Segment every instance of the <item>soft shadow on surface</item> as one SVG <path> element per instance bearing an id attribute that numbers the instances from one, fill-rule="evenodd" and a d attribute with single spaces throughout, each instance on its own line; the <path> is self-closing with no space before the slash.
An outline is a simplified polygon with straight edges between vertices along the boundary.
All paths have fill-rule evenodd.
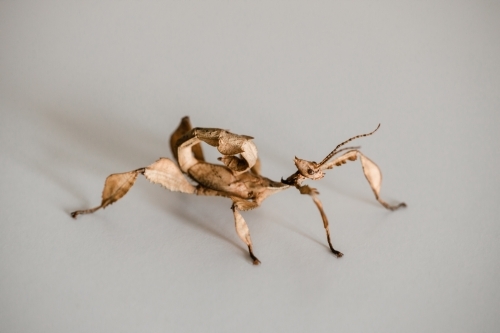
<path id="1" fill-rule="evenodd" d="M 373 196 L 371 200 L 367 195 L 363 195 L 357 191 L 352 191 L 342 187 L 336 186 L 331 182 L 327 182 L 325 185 L 330 191 L 335 192 L 345 197 L 348 197 L 357 201 L 359 201 L 370 205 L 376 207 L 382 207 Z M 369 195 L 370 193 L 371 195 L 371 190 L 368 184 L 367 185 L 367 191 L 370 191 Z M 360 176 L 364 177 L 364 175 Z"/>
<path id="2" fill-rule="evenodd" d="M 281 216 L 274 214 L 269 213 L 269 210 L 266 211 L 266 216 L 261 218 L 272 223 L 275 223 L 289 230 L 321 245 L 325 244 L 308 234 L 294 225 L 290 223 L 283 220 Z M 323 228 L 323 221 L 322 223 L 320 216 L 318 219 L 318 226 L 322 228 Z M 326 237 L 325 235 L 325 239 L 326 241 Z"/>
<path id="3" fill-rule="evenodd" d="M 166 214 L 173 215 L 199 229 L 203 232 L 207 233 L 232 245 L 241 250 L 247 258 L 248 254 L 245 244 L 236 242 L 237 237 L 234 228 L 234 222 L 232 212 L 227 208 L 231 205 L 230 200 L 222 198 L 206 198 L 202 197 L 188 198 L 188 194 L 178 193 L 173 193 L 165 189 L 165 195 L 160 196 L 151 194 L 153 193 L 148 191 L 147 200 Z M 226 217 L 227 223 L 222 223 L 224 228 L 228 228 L 228 231 L 224 232 L 213 226 L 221 225 L 216 222 L 216 214 L 211 214 L 208 209 L 201 219 L 199 214 L 192 213 L 194 211 L 198 212 L 203 208 L 208 208 L 199 201 L 205 199 L 214 200 L 220 199 L 221 202 L 211 207 L 211 209 L 216 209 L 229 212 Z M 235 237 L 228 236 L 230 232 L 234 232 Z M 227 205 L 223 204 L 227 201 Z"/>
<path id="4" fill-rule="evenodd" d="M 339 194 L 365 203 L 371 206 L 379 208 L 390 213 L 391 211 L 383 207 L 376 199 L 373 193 L 370 188 L 368 182 L 366 185 L 367 189 L 365 190 L 367 192 L 366 196 L 360 193 L 365 191 L 363 189 L 355 192 L 354 191 L 348 190 L 344 187 L 336 187 L 331 183 L 327 183 L 330 190 L 335 192 Z M 406 202 L 403 200 L 395 200 L 390 196 L 384 195 L 383 188 L 380 196 L 383 200 L 392 205 L 396 205 L 402 202 Z M 364 178 L 364 175 L 361 176 Z"/>
<path id="5" fill-rule="evenodd" d="M 58 139 L 65 141 L 64 148 L 71 148 L 71 158 L 84 164 L 92 159 L 115 161 L 126 164 L 140 164 L 148 165 L 152 156 L 158 155 L 158 157 L 170 154 L 168 143 L 170 132 L 158 135 L 141 126 L 138 122 L 127 121 L 124 117 L 119 117 L 94 110 L 93 115 L 88 112 L 76 110 L 50 109 L 42 114 L 47 126 Z M 56 141 L 53 146 L 60 148 L 60 143 Z M 172 122 L 172 132 L 177 124 Z M 68 162 L 75 162 L 68 158 Z"/>
<path id="6" fill-rule="evenodd" d="M 21 128 L 14 135 L 29 135 L 29 144 L 22 145 L 18 148 L 14 145 L 4 152 L 20 164 L 32 170 L 39 182 L 47 182 L 42 178 L 49 178 L 50 182 L 77 199 L 78 202 L 88 203 L 83 191 L 77 190 L 82 187 L 81 178 L 96 176 L 102 177 L 99 187 L 104 184 L 104 179 L 111 173 L 128 171 L 153 162 L 162 155 L 169 155 L 168 140 L 169 133 L 165 133 L 164 137 L 158 136 L 145 128 L 119 117 L 115 117 L 98 110 L 88 111 L 82 107 L 61 106 L 56 108 L 38 107 L 35 102 L 33 105 L 25 106 L 10 118 Z M 119 165 L 118 170 L 111 170 L 110 165 Z M 90 201 L 95 203 L 94 199 L 90 197 Z"/>

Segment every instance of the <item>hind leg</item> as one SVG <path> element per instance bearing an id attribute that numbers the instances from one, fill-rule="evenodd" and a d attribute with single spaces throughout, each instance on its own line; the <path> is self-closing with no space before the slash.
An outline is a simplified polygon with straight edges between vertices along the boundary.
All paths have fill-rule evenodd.
<path id="1" fill-rule="evenodd" d="M 134 184 L 138 175 L 142 174 L 151 182 L 162 186 L 172 191 L 176 191 L 193 194 L 196 193 L 196 188 L 189 183 L 174 162 L 166 158 L 160 158 L 159 160 L 147 167 L 134 170 L 129 172 L 113 174 L 107 177 L 102 194 L 102 200 L 99 206 L 89 209 L 75 211 L 70 214 L 74 219 L 79 215 L 92 213 L 117 201 L 125 195 Z"/>

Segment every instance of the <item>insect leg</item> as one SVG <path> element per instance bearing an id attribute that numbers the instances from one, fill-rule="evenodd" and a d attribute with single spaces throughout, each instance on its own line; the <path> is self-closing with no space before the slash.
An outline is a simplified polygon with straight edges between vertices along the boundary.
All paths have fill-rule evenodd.
<path id="1" fill-rule="evenodd" d="M 78 210 L 71 213 L 71 217 L 75 218 L 79 215 L 92 213 L 111 204 L 115 202 L 124 196 L 130 189 L 134 184 L 136 180 L 138 174 L 143 172 L 144 168 L 142 168 L 133 171 L 122 173 L 113 174 L 107 177 L 105 183 L 104 189 L 103 189 L 101 205 L 94 208 L 82 210 Z"/>
<path id="2" fill-rule="evenodd" d="M 364 174 L 371 187 L 373 191 L 377 201 L 385 207 L 385 208 L 393 211 L 401 207 L 406 207 L 406 204 L 403 202 L 393 205 L 389 204 L 380 198 L 380 190 L 381 186 L 382 176 L 381 172 L 379 168 L 375 163 L 365 156 L 363 154 L 359 153 L 362 166 Z"/>
<path id="3" fill-rule="evenodd" d="M 306 185 L 298 187 L 298 188 L 301 194 L 305 194 L 311 196 L 315 204 L 319 210 L 324 224 L 325 232 L 326 230 L 327 239 L 329 246 L 332 252 L 339 258 L 343 256 L 343 253 L 340 252 L 334 249 L 331 241 L 330 234 L 329 225 L 327 217 L 324 211 L 323 206 L 321 202 L 317 196 L 320 193 L 314 188 L 312 188 Z"/>
<path id="4" fill-rule="evenodd" d="M 348 161 L 355 161 L 359 155 L 362 166 L 364 174 L 374 194 L 377 201 L 387 209 L 391 210 L 395 210 L 402 207 L 406 207 L 406 204 L 403 202 L 393 205 L 389 204 L 380 198 L 380 192 L 382 179 L 382 175 L 379 167 L 372 161 L 367 157 L 363 155 L 360 151 L 356 150 L 351 150 L 334 160 L 328 163 L 321 167 L 322 170 L 331 169 L 335 167 L 340 166 L 344 164 Z"/>
<path id="5" fill-rule="evenodd" d="M 242 216 L 236 208 L 234 204 L 231 208 L 233 211 L 236 231 L 241 240 L 247 244 L 250 256 L 253 261 L 253 264 L 256 265 L 260 264 L 259 259 L 255 256 L 253 252 L 253 248 L 249 229 L 245 221 Z"/>
<path id="6" fill-rule="evenodd" d="M 196 188 L 189 183 L 174 162 L 166 158 L 160 158 L 159 160 L 147 167 L 124 173 L 113 174 L 107 177 L 102 195 L 102 200 L 101 205 L 90 209 L 74 211 L 70 214 L 74 218 L 81 214 L 87 214 L 92 213 L 117 201 L 125 195 L 135 183 L 138 174 L 142 174 L 151 182 L 162 186 L 172 191 L 177 191 L 192 194 L 196 193 Z"/>
<path id="7" fill-rule="evenodd" d="M 233 200 L 233 204 L 231 208 L 233 212 L 235 223 L 235 228 L 238 235 L 243 242 L 248 246 L 249 254 L 252 260 L 254 265 L 260 264 L 260 260 L 254 255 L 253 251 L 253 247 L 248 226 L 239 211 L 240 210 L 247 210 L 255 208 L 259 206 L 259 203 L 249 201 L 229 195 L 223 191 L 219 191 L 207 188 L 201 185 L 198 185 L 196 195 L 213 196 L 217 196 L 228 197 Z"/>

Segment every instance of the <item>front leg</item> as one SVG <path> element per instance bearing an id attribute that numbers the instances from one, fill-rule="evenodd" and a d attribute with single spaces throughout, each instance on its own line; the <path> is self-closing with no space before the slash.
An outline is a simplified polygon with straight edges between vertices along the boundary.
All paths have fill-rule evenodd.
<path id="1" fill-rule="evenodd" d="M 314 188 L 312 188 L 306 185 L 302 186 L 298 185 L 296 186 L 300 193 L 306 195 L 310 195 L 318 208 L 320 212 L 324 224 L 325 232 L 326 230 L 327 239 L 329 246 L 332 252 L 339 258 L 344 254 L 334 249 L 331 240 L 330 236 L 329 225 L 327 217 L 323 209 L 323 205 L 317 196 L 320 193 Z"/>
<path id="2" fill-rule="evenodd" d="M 382 174 L 379 167 L 372 161 L 367 157 L 362 154 L 359 150 L 353 149 L 334 160 L 321 166 L 321 170 L 331 169 L 342 165 L 349 161 L 356 161 L 359 155 L 362 166 L 363 171 L 368 182 L 374 194 L 377 201 L 384 207 L 389 210 L 393 211 L 398 209 L 402 207 L 406 207 L 406 203 L 402 202 L 392 205 L 387 203 L 380 197 L 380 193 L 382 178 Z"/>

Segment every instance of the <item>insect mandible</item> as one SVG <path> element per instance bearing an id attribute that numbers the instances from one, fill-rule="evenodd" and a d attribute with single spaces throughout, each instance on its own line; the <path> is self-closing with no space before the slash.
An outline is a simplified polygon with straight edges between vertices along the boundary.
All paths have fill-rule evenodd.
<path id="1" fill-rule="evenodd" d="M 382 177 L 379 167 L 359 151 L 359 147 L 342 147 L 354 139 L 372 135 L 380 126 L 370 133 L 355 136 L 341 143 L 319 163 L 308 161 L 295 157 L 294 161 L 297 171 L 287 178 L 277 182 L 260 175 L 260 161 L 257 155 L 257 149 L 250 136 L 234 134 L 226 130 L 215 128 L 192 128 L 189 117 L 184 117 L 178 127 L 171 136 L 170 145 L 177 164 L 169 158 L 161 158 L 151 165 L 128 172 L 112 174 L 105 181 L 101 204 L 94 208 L 75 211 L 70 214 L 74 218 L 81 214 L 92 213 L 115 202 L 124 196 L 134 184 L 138 175 L 142 174 L 151 182 L 173 191 L 206 196 L 220 196 L 228 198 L 232 201 L 232 209 L 237 234 L 248 247 L 249 254 L 255 266 L 261 263 L 254 254 L 249 229 L 240 212 L 258 208 L 267 197 L 294 186 L 302 194 L 311 196 L 321 214 L 329 246 L 334 255 L 339 258 L 344 255 L 332 246 L 328 221 L 316 189 L 301 183 L 306 180 L 318 180 L 324 178 L 324 171 L 340 166 L 350 161 L 360 160 L 364 174 L 379 203 L 387 209 L 394 210 L 407 205 L 402 202 L 391 206 L 379 197 Z M 219 158 L 223 165 L 214 164 L 205 162 L 201 146 L 201 141 L 213 146 L 224 156 Z M 184 174 L 196 182 L 195 187 L 185 178 Z M 344 153 L 332 160 L 338 153 Z"/>

